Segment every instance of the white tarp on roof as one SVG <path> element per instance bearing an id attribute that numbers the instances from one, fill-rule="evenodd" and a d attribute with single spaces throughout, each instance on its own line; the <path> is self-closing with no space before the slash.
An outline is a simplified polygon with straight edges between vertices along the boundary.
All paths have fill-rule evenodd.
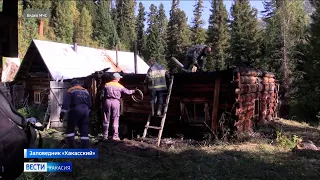
<path id="1" fill-rule="evenodd" d="M 66 44 L 47 41 L 37 40 L 33 40 L 41 56 L 48 68 L 51 74 L 54 79 L 61 79 L 63 76 L 63 79 L 69 79 L 88 76 L 96 71 L 102 70 L 106 68 L 110 68 L 108 72 L 116 72 L 115 66 L 116 62 L 116 52 L 107 50 L 85 47 L 81 46 L 77 46 L 77 52 L 75 52 L 72 45 Z M 125 73 L 134 73 L 134 52 L 128 52 L 118 51 L 118 67 Z M 149 67 L 138 55 L 137 58 L 138 74 L 146 74 Z"/>

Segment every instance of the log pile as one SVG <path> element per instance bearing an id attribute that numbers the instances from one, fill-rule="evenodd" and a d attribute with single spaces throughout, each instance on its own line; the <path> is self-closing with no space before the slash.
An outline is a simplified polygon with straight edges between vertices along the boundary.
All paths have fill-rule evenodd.
<path id="1" fill-rule="evenodd" d="M 235 80 L 239 86 L 234 90 L 237 95 L 236 102 L 237 106 L 235 114 L 238 118 L 235 124 L 238 131 L 252 131 L 254 121 L 258 121 L 263 122 L 272 120 L 275 116 L 275 109 L 277 101 L 277 90 L 275 82 L 275 78 L 274 74 L 267 72 L 263 72 L 250 69 L 238 68 L 235 72 Z"/>

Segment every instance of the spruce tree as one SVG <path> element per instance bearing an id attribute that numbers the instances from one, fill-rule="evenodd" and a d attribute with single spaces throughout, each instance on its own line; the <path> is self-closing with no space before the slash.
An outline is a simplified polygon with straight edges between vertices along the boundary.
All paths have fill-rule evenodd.
<path id="1" fill-rule="evenodd" d="M 150 9 L 150 11 L 148 15 L 148 27 L 146 32 L 147 36 L 147 41 L 146 45 L 147 49 L 147 60 L 149 60 L 151 58 L 155 59 L 158 63 L 159 61 L 159 48 L 160 44 L 159 39 L 159 26 L 157 18 L 157 6 L 156 6 L 153 4 L 152 3 L 149 9 Z"/>
<path id="2" fill-rule="evenodd" d="M 166 57 L 165 52 L 166 54 L 167 48 L 167 41 L 166 43 L 167 35 L 167 30 L 168 20 L 165 13 L 164 5 L 161 3 L 160 3 L 157 14 L 158 25 L 159 31 L 159 56 L 159 61 L 162 65 L 167 66 Z"/>
<path id="3" fill-rule="evenodd" d="M 173 57 L 177 58 L 180 62 L 184 62 L 186 49 L 190 44 L 189 39 L 189 32 L 187 22 L 187 18 L 185 12 L 179 8 L 179 0 L 173 0 L 170 12 L 170 16 L 168 24 L 167 33 L 167 43 L 168 47 L 167 54 L 168 67 L 171 72 L 175 72 L 177 71 L 177 67 L 173 61 L 172 63 L 171 57 Z"/>
<path id="4" fill-rule="evenodd" d="M 209 23 L 207 35 L 208 36 L 207 40 L 207 44 L 211 45 L 212 51 L 211 55 L 207 57 L 206 69 L 209 71 L 225 69 L 226 67 L 228 56 L 228 52 L 227 52 L 229 45 L 228 14 L 225 5 L 223 4 L 223 0 L 213 0 L 211 3 L 211 8 L 210 10 L 211 14 L 209 18 Z"/>
<path id="5" fill-rule="evenodd" d="M 76 26 L 77 27 L 75 31 L 75 42 L 83 46 L 90 46 L 92 42 L 90 41 L 92 41 L 91 37 L 93 29 L 92 26 L 92 20 L 91 15 L 90 15 L 88 10 L 83 6 L 82 10 L 81 10 L 78 23 Z"/>
<path id="6" fill-rule="evenodd" d="M 136 23 L 137 41 L 137 50 L 139 55 L 143 57 L 145 56 L 146 46 L 146 36 L 144 28 L 145 28 L 145 23 L 146 19 L 145 15 L 146 17 L 145 7 L 144 7 L 142 2 L 140 2 L 139 5 L 138 13 Z"/>
<path id="7" fill-rule="evenodd" d="M 192 40 L 193 44 L 202 44 L 205 42 L 206 38 L 206 33 L 203 27 L 205 24 L 204 20 L 202 19 L 202 15 L 204 8 L 203 4 L 203 0 L 197 0 L 195 5 L 194 6 L 195 10 L 194 8 L 193 14 L 194 16 L 192 24 L 193 24 L 192 29 Z"/>
<path id="8" fill-rule="evenodd" d="M 97 7 L 97 16 L 93 24 L 94 28 L 93 37 L 98 41 L 101 48 L 114 49 L 119 42 L 118 34 L 117 33 L 116 28 L 110 14 L 110 3 L 106 0 L 101 0 L 98 6 Z"/>
<path id="9" fill-rule="evenodd" d="M 58 1 L 53 16 L 52 21 L 56 38 L 58 42 L 66 43 L 71 44 L 73 43 L 74 23 L 75 18 L 74 17 L 74 13 L 72 8 L 74 4 L 74 2 L 70 0 L 66 1 Z"/>
<path id="10" fill-rule="evenodd" d="M 135 24 L 135 11 L 136 1 L 134 0 L 116 0 L 116 15 L 115 19 L 117 30 L 120 40 L 124 46 L 124 50 L 133 50 L 133 44 L 136 39 Z"/>
<path id="11" fill-rule="evenodd" d="M 260 51 L 259 42 L 259 35 L 257 15 L 257 9 L 251 8 L 249 0 L 235 0 L 231 8 L 232 21 L 231 22 L 231 34 L 230 41 L 231 65 L 239 65 L 254 66 L 259 57 Z"/>

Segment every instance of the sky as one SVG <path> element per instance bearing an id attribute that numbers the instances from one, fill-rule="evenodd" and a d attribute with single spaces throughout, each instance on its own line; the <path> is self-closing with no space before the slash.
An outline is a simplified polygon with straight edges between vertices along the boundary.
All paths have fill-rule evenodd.
<path id="1" fill-rule="evenodd" d="M 148 0 L 137 0 L 137 8 L 139 3 L 142 2 L 145 7 L 147 12 L 149 12 L 149 8 L 151 4 L 153 4 L 159 7 L 160 3 L 163 3 L 166 13 L 167 17 L 169 17 L 169 13 L 171 6 L 171 0 L 160 0 L 156 1 Z M 192 20 L 193 16 L 194 5 L 196 1 L 194 0 L 180 0 L 180 8 L 185 11 L 186 14 L 188 18 L 188 23 L 190 24 Z M 205 27 L 206 29 L 208 25 L 208 21 L 210 14 L 210 9 L 211 5 L 210 0 L 204 0 L 204 11 L 202 15 L 202 17 L 206 24 L 205 23 Z M 262 0 L 251 0 L 250 2 L 252 7 L 254 7 L 259 10 L 257 11 L 259 12 L 264 10 L 263 3 L 262 5 Z M 227 11 L 230 12 L 231 5 L 233 4 L 233 0 L 224 0 L 224 3 L 226 6 Z M 257 17 L 261 17 L 260 12 Z M 138 12 L 138 7 L 135 11 Z"/>

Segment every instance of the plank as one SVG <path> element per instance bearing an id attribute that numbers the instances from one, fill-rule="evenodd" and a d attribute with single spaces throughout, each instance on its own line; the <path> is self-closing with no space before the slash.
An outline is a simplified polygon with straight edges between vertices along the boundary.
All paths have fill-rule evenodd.
<path id="1" fill-rule="evenodd" d="M 217 135 L 218 121 L 218 115 L 219 101 L 220 85 L 220 77 L 217 77 L 215 81 L 215 87 L 213 103 L 212 116 L 211 130 Z"/>

